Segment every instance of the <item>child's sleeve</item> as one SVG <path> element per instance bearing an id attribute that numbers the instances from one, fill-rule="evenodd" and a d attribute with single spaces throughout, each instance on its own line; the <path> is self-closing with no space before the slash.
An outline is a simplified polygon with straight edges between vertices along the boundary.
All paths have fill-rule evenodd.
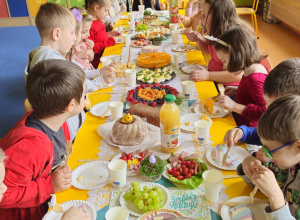
<path id="1" fill-rule="evenodd" d="M 259 137 L 257 133 L 257 127 L 248 127 L 244 125 L 238 127 L 236 128 L 240 128 L 243 132 L 243 135 L 241 139 L 238 141 L 241 141 L 248 144 L 259 145 L 261 145 L 262 144 Z"/>
<path id="2" fill-rule="evenodd" d="M 115 41 L 112 37 L 108 38 L 107 39 L 107 34 L 105 30 L 103 30 L 103 36 L 101 31 L 101 36 L 100 40 L 99 37 L 97 40 L 96 36 L 95 31 L 91 29 L 90 31 L 90 35 L 89 39 L 90 39 L 94 42 L 94 46 L 93 51 L 96 53 L 101 53 L 105 48 L 106 47 L 113 46 L 115 45 Z M 98 34 L 99 36 L 99 33 Z"/>
<path id="3" fill-rule="evenodd" d="M 254 103 L 250 103 L 248 104 L 246 109 L 243 111 L 241 115 L 246 118 L 252 120 L 258 121 L 261 116 L 266 109 L 266 103 L 263 97 L 263 84 L 266 77 L 266 75 L 262 74 L 261 74 L 257 77 L 252 77 L 253 74 L 248 77 L 250 77 L 248 83 L 248 88 L 251 88 L 251 91 L 249 91 L 251 98 L 256 101 Z"/>
<path id="4" fill-rule="evenodd" d="M 265 209 L 265 213 L 266 217 L 267 220 L 283 220 L 281 219 L 288 220 L 294 220 L 296 219 L 292 216 L 287 202 L 286 202 L 285 206 L 273 212 L 272 213 L 271 208 L 269 204 Z"/>
<path id="5" fill-rule="evenodd" d="M 21 146 L 18 150 L 18 146 L 26 145 L 27 148 L 37 150 L 37 147 L 33 146 L 29 146 L 35 144 L 34 142 L 30 143 L 23 141 L 19 141 L 17 148 L 16 146 L 17 153 L 13 153 L 7 160 L 6 165 L 6 174 L 4 182 L 7 186 L 7 190 L 0 204 L 0 208 L 24 208 L 35 207 L 40 205 L 46 201 L 54 191 L 51 178 L 48 174 L 52 167 L 45 168 L 45 164 L 47 156 L 40 155 L 39 158 L 34 158 L 30 156 L 30 152 L 22 147 Z M 33 154 L 38 155 L 37 152 Z"/>
<path id="6" fill-rule="evenodd" d="M 114 10 L 115 14 L 119 13 L 120 9 L 119 1 L 118 0 L 114 2 L 112 2 L 112 7 Z"/>
<path id="7" fill-rule="evenodd" d="M 90 80 L 91 80 L 101 75 L 100 70 L 101 69 L 94 69 L 92 70 L 84 70 L 86 75 L 86 78 Z"/>

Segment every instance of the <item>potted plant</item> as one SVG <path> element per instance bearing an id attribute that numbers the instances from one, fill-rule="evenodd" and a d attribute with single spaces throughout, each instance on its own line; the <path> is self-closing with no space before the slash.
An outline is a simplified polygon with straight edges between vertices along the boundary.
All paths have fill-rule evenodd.
<path id="1" fill-rule="evenodd" d="M 140 166 L 140 172 L 146 179 L 148 181 L 154 182 L 159 180 L 161 177 L 162 172 L 163 174 L 165 163 L 157 156 L 150 155 L 145 158 L 145 159 L 141 161 Z"/>

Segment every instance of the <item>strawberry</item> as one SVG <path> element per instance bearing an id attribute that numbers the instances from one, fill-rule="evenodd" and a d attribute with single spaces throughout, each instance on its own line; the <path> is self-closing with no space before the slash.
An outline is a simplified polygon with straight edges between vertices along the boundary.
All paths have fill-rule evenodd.
<path id="1" fill-rule="evenodd" d="M 174 17 L 176 16 L 172 17 L 172 23 L 178 23 L 178 21 L 176 17 Z"/>
<path id="2" fill-rule="evenodd" d="M 141 104 L 148 105 L 148 103 L 146 102 L 144 102 Z"/>
<path id="3" fill-rule="evenodd" d="M 127 101 L 132 102 L 133 100 L 133 96 L 132 95 L 128 95 L 127 97 Z"/>
<path id="4" fill-rule="evenodd" d="M 139 86 L 135 88 L 139 90 L 140 88 L 141 90 L 141 86 Z"/>
<path id="5" fill-rule="evenodd" d="M 135 90 L 133 89 L 131 90 L 130 91 L 129 89 L 128 94 L 134 94 L 135 92 Z"/>
<path id="6" fill-rule="evenodd" d="M 131 103 L 133 104 L 137 104 L 139 102 L 136 100 L 132 100 Z"/>
<path id="7" fill-rule="evenodd" d="M 157 107 L 157 103 L 153 101 L 151 104 L 151 106 L 155 107 L 156 105 Z"/>
<path id="8" fill-rule="evenodd" d="M 152 86 L 153 85 L 149 84 L 146 86 L 151 88 Z"/>

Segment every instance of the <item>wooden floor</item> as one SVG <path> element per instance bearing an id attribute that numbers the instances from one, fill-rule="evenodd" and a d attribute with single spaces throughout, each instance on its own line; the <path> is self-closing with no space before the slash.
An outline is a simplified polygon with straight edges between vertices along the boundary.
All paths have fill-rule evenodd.
<path id="1" fill-rule="evenodd" d="M 278 64 L 283 61 L 293 57 L 300 57 L 300 35 L 282 24 L 270 24 L 262 20 L 262 16 L 258 15 L 257 17 L 258 21 L 259 39 L 257 40 L 259 47 L 261 51 L 268 54 L 272 64 L 273 68 Z M 247 20 L 251 22 L 250 16 L 243 16 L 242 18 Z"/>

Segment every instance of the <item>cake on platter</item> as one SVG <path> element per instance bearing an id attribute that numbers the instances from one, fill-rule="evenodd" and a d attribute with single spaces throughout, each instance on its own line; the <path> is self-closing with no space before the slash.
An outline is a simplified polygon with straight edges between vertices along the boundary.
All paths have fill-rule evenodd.
<path id="1" fill-rule="evenodd" d="M 158 20 L 158 16 L 156 15 L 144 15 L 143 20 L 147 22 L 150 22 Z"/>
<path id="2" fill-rule="evenodd" d="M 111 141 L 115 144 L 123 146 L 133 146 L 141 144 L 147 139 L 148 133 L 148 129 L 146 124 L 140 117 L 133 115 L 131 115 L 128 113 L 121 118 L 116 121 L 113 126 L 111 136 Z"/>
<path id="3" fill-rule="evenodd" d="M 224 144 L 218 144 L 220 145 L 216 145 L 212 152 L 212 157 L 215 162 L 219 165 L 222 166 L 223 159 L 228 149 L 228 147 Z M 235 166 L 236 166 L 241 162 L 240 160 L 236 158 L 232 158 L 231 154 L 230 156 L 229 154 L 226 161 L 226 166 L 230 167 Z"/>
<path id="4" fill-rule="evenodd" d="M 171 57 L 168 53 L 160 52 L 157 52 L 153 53 L 148 53 L 142 54 L 137 57 L 137 65 L 141 67 L 153 69 L 155 68 L 159 68 L 167 66 L 171 64 Z"/>

